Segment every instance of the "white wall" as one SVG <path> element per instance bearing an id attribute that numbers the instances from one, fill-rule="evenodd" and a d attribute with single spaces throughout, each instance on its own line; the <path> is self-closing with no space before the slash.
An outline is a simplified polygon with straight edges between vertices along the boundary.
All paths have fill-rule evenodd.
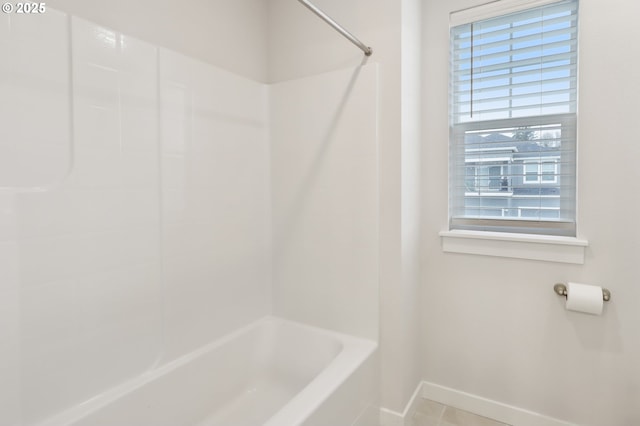
<path id="1" fill-rule="evenodd" d="M 274 233 L 273 282 L 275 315 L 374 340 L 378 340 L 378 249 L 377 108 L 377 71 L 376 64 L 342 70 L 271 85 L 270 91 L 272 196 Z"/>
<path id="2" fill-rule="evenodd" d="M 79 0 L 50 0 L 46 6 L 80 17 L 146 41 L 184 54 L 246 77 L 263 82 L 267 80 L 267 0 L 191 0 L 187 1 L 173 0 L 111 0 L 107 1 Z"/>
<path id="3" fill-rule="evenodd" d="M 401 45 L 401 186 L 401 242 L 402 282 L 399 292 L 396 285 L 390 286 L 388 296 L 394 292 L 400 297 L 399 302 L 389 310 L 399 320 L 387 334 L 388 354 L 399 357 L 388 367 L 387 377 L 393 378 L 395 368 L 392 365 L 402 365 L 401 377 L 395 378 L 397 388 L 396 400 L 403 405 L 398 408 L 405 408 L 417 386 L 420 369 L 420 344 L 419 335 L 421 306 L 419 297 L 421 282 L 420 211 L 421 205 L 420 180 L 422 167 L 420 153 L 422 149 L 421 128 L 421 83 L 423 78 L 421 64 L 421 0 L 402 0 Z M 396 354 L 392 349 L 399 346 L 404 349 Z"/>
<path id="4" fill-rule="evenodd" d="M 51 182 L 29 180 L 31 173 L 50 166 L 51 157 L 36 157 L 22 170 L 16 185 L 0 188 L 0 425 L 28 425 L 87 399 L 104 390 L 271 311 L 269 159 L 266 86 L 78 18 L 70 19 L 52 9 L 39 17 L 3 15 L 3 41 L 8 32 L 33 49 L 23 54 L 44 53 L 30 65 L 63 69 L 71 86 L 63 103 L 71 106 L 72 126 L 51 135 L 67 142 L 55 145 L 73 160 L 71 169 L 64 176 L 50 175 Z M 34 72 L 30 80 L 21 82 L 33 98 L 52 96 L 47 78 Z M 71 46 L 71 55 L 50 55 L 38 42 L 43 28 L 58 28 L 46 34 L 54 45 Z M 23 135 L 21 125 L 5 129 L 7 141 L 18 141 Z M 15 74 L 6 68 L 0 69 L 0 86 L 15 83 Z M 16 26 L 21 19 L 40 19 L 42 25 Z M 19 119 L 27 123 L 30 111 L 25 109 Z M 0 157 L 12 146 L 2 143 Z M 73 135 L 70 145 L 65 131 Z"/>
<path id="5" fill-rule="evenodd" d="M 449 2 L 431 0 L 424 3 L 423 178 L 423 218 L 422 371 L 427 381 L 578 424 L 623 426 L 640 423 L 640 363 L 640 339 L 637 326 L 640 322 L 640 274 L 636 265 L 640 251 L 640 231 L 636 231 L 640 170 L 637 166 L 640 149 L 633 139 L 640 86 L 633 71 L 639 64 L 637 55 L 630 55 L 629 41 L 638 39 L 640 32 L 635 22 L 640 7 L 636 2 L 581 0 L 580 15 L 578 235 L 590 241 L 583 266 L 445 253 L 441 250 L 438 232 L 447 228 L 448 52 L 448 12 L 482 3 L 474 0 L 457 0 Z M 552 284 L 563 281 L 578 281 L 606 286 L 612 290 L 612 301 L 606 305 L 603 316 L 597 317 L 565 311 L 562 300 L 553 293 Z"/>
<path id="6" fill-rule="evenodd" d="M 268 49 L 268 82 L 278 82 L 350 67 L 361 64 L 365 55 L 361 51 L 296 0 L 268 0 Z M 382 58 L 399 59 L 399 51 L 393 50 L 398 47 L 399 36 L 396 18 L 399 19 L 399 8 L 391 2 L 378 0 L 374 2 L 359 0 L 352 1 L 334 0 L 322 0 L 312 2 L 366 44 L 374 48 L 374 55 L 370 59 L 380 63 Z"/>

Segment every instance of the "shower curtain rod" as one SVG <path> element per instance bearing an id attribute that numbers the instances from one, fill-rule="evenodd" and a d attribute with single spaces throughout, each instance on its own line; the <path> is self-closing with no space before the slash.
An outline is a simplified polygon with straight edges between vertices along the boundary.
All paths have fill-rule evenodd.
<path id="1" fill-rule="evenodd" d="M 306 0 L 297 0 L 319 17 L 326 22 L 346 38 L 362 50 L 366 56 L 370 56 L 372 53 L 372 49 L 366 45 L 325 13 L 312 4 Z"/>

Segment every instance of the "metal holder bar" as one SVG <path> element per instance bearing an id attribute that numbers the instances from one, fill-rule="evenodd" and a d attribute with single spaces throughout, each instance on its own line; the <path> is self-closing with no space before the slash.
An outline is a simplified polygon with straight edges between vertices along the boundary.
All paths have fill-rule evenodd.
<path id="1" fill-rule="evenodd" d="M 558 283 L 554 285 L 554 289 L 555 293 L 561 296 L 567 297 L 567 288 L 565 284 L 561 283 Z M 603 300 L 606 302 L 610 301 L 611 297 L 611 294 L 609 290 L 605 288 L 602 289 L 603 296 Z"/>
<path id="2" fill-rule="evenodd" d="M 325 13 L 312 4 L 306 0 L 297 0 L 302 4 L 327 23 L 346 38 L 363 51 L 366 56 L 372 56 L 372 49 L 366 45 L 352 34 L 345 29 L 339 24 Z"/>

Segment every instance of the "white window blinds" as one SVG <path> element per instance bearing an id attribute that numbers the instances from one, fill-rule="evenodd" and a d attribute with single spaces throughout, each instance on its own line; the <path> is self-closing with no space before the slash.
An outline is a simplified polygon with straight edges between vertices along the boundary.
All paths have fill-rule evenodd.
<path id="1" fill-rule="evenodd" d="M 450 212 L 450 229 L 466 229 L 568 235 L 575 235 L 575 175 L 577 72 L 577 0 L 568 0 L 452 27 L 451 33 L 450 124 L 451 129 Z"/>

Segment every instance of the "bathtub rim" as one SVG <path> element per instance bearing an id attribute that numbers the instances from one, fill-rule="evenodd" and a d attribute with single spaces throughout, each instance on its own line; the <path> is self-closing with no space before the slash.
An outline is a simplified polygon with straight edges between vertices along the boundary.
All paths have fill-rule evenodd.
<path id="1" fill-rule="evenodd" d="M 368 361 L 378 348 L 378 343 L 370 340 L 337 333 L 343 340 L 343 349 L 322 371 L 284 406 L 261 426 L 300 426 L 319 408 L 330 398 L 333 393 L 337 390 L 362 366 Z M 328 330 L 318 329 L 331 333 L 335 333 Z"/>
<path id="2" fill-rule="evenodd" d="M 335 357 L 308 383 L 270 418 L 265 422 L 264 426 L 282 425 L 284 420 L 289 421 L 292 426 L 300 424 L 316 410 L 343 383 L 351 376 L 358 366 L 364 363 L 378 347 L 378 343 L 375 341 L 287 319 L 273 315 L 265 315 L 218 338 L 186 354 L 158 366 L 156 365 L 136 376 L 104 391 L 88 399 L 40 421 L 26 426 L 70 426 L 132 392 L 177 369 L 236 339 L 265 324 L 271 323 L 288 325 L 338 340 L 342 347 Z"/>

